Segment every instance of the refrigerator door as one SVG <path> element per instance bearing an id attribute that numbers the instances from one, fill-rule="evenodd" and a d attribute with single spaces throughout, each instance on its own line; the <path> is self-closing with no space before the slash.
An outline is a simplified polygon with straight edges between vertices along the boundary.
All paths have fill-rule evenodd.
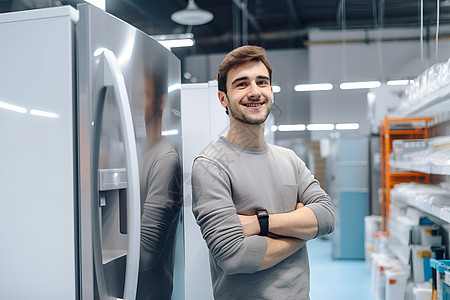
<path id="1" fill-rule="evenodd" d="M 76 203 L 77 195 L 75 119 L 74 103 L 76 99 L 74 41 L 78 11 L 67 6 L 55 8 L 0 14 L 0 180 L 0 299 L 46 299 L 51 300 L 78 299 Z"/>
<path id="2" fill-rule="evenodd" d="M 174 277 L 183 276 L 183 267 L 175 269 L 175 246 L 183 248 L 183 239 L 175 237 L 180 221 L 182 201 L 181 174 L 180 62 L 173 54 L 144 33 L 116 18 L 92 6 L 84 4 L 78 6 L 80 17 L 78 28 L 79 100 L 80 227 L 81 283 L 82 299 L 107 299 L 112 298 L 135 299 L 170 299 L 173 288 Z"/>

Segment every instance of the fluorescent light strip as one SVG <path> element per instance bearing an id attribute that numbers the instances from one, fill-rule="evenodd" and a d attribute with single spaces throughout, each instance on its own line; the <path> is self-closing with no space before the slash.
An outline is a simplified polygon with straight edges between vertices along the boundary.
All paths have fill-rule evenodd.
<path id="1" fill-rule="evenodd" d="M 177 47 L 189 47 L 194 45 L 195 43 L 196 42 L 192 39 L 181 39 L 177 40 L 162 40 L 158 41 L 159 43 L 168 49 L 174 48 Z"/>
<path id="2" fill-rule="evenodd" d="M 43 111 L 32 109 L 31 109 L 30 114 L 32 115 L 45 117 L 54 118 L 56 118 L 60 116 L 54 113 Z"/>
<path id="3" fill-rule="evenodd" d="M 170 130 L 162 131 L 162 135 L 165 136 L 176 135 L 180 132 L 178 130 L 174 129 L 175 130 Z"/>
<path id="4" fill-rule="evenodd" d="M 340 124 L 336 124 L 335 128 L 337 129 L 335 130 L 355 130 L 359 129 L 359 124 L 357 123 L 338 123 Z"/>
<path id="5" fill-rule="evenodd" d="M 410 80 L 389 80 L 388 82 L 387 80 L 387 85 L 392 86 L 401 86 L 408 85 L 410 82 Z"/>
<path id="6" fill-rule="evenodd" d="M 168 88 L 168 93 L 170 93 L 176 90 L 182 89 L 181 88 L 181 84 L 179 83 L 175 83 L 177 84 L 170 85 Z"/>
<path id="7" fill-rule="evenodd" d="M 0 101 L 0 108 L 6 109 L 12 111 L 20 113 L 26 113 L 27 111 L 28 110 L 24 108 L 19 106 L 14 105 L 4 102 Z"/>
<path id="8" fill-rule="evenodd" d="M 381 82 L 379 81 L 368 81 L 364 82 L 348 82 L 342 83 L 340 84 L 340 88 L 344 90 L 351 89 L 359 89 L 376 88 L 381 86 Z"/>
<path id="9" fill-rule="evenodd" d="M 332 124 L 308 124 L 307 126 L 307 130 L 312 131 L 321 131 L 332 130 L 334 129 L 334 125 Z"/>
<path id="10" fill-rule="evenodd" d="M 272 86 L 273 92 L 273 93 L 277 93 L 281 92 L 281 87 L 276 85 L 274 85 Z"/>
<path id="11" fill-rule="evenodd" d="M 333 89 L 333 85 L 330 83 L 318 83 L 316 84 L 301 84 L 297 85 L 294 87 L 295 91 L 305 92 L 308 91 L 327 91 Z"/>
<path id="12" fill-rule="evenodd" d="M 304 131 L 306 130 L 306 126 L 303 124 L 296 124 L 292 125 L 279 125 L 278 127 L 278 131 L 286 132 L 287 131 Z"/>

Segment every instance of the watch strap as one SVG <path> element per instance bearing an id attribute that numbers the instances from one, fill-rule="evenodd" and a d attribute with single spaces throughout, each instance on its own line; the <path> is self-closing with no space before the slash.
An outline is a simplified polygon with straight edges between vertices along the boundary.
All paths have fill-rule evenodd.
<path id="1" fill-rule="evenodd" d="M 259 235 L 263 236 L 267 236 L 269 228 L 269 216 L 266 210 L 259 210 L 261 211 L 257 211 L 257 215 L 260 226 L 260 233 Z"/>

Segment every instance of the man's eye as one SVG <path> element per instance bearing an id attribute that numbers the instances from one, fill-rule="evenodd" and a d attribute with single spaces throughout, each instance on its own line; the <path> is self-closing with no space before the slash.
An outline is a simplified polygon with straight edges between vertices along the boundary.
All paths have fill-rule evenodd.
<path id="1" fill-rule="evenodd" d="M 259 85 L 266 85 L 269 83 L 267 81 L 263 80 L 261 81 L 259 81 Z"/>
<path id="2" fill-rule="evenodd" d="M 244 82 L 239 83 L 237 85 L 238 87 L 242 87 L 246 86 L 246 83 Z"/>

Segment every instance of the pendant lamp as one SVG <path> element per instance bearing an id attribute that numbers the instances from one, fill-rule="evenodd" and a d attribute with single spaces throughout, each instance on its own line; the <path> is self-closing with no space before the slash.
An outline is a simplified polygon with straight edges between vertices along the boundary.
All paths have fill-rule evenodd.
<path id="1" fill-rule="evenodd" d="M 171 15 L 171 19 L 175 22 L 184 25 L 200 25 L 205 24 L 211 21 L 215 17 L 212 13 L 206 10 L 199 8 L 196 4 L 194 0 L 189 0 L 187 7 L 184 9 L 176 12 Z"/>

